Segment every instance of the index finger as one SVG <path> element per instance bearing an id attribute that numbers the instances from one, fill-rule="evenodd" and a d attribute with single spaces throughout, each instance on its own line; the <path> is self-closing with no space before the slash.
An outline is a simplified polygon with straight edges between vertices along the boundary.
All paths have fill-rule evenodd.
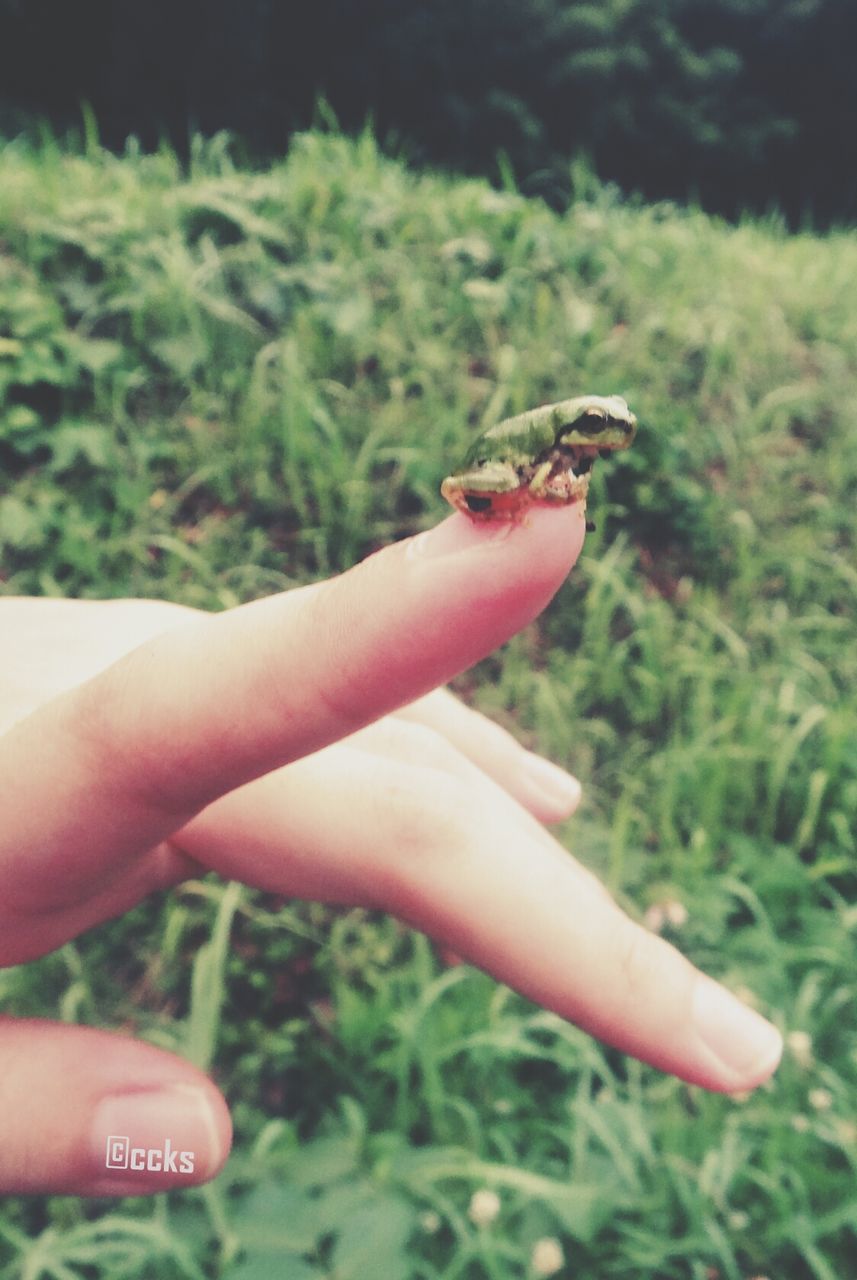
<path id="1" fill-rule="evenodd" d="M 426 533 L 383 549 L 343 575 L 315 587 L 268 598 L 177 627 L 148 641 L 97 676 L 40 708 L 0 738 L 0 775 L 7 787 L 0 857 L 8 909 L 31 910 L 68 902 L 70 893 L 88 894 L 95 878 L 118 874 L 129 859 L 171 834 L 217 796 L 342 737 L 423 694 L 480 659 L 535 617 L 553 596 L 580 552 L 585 516 L 579 505 L 551 511 L 537 509 L 519 526 L 476 525 L 457 514 Z"/>

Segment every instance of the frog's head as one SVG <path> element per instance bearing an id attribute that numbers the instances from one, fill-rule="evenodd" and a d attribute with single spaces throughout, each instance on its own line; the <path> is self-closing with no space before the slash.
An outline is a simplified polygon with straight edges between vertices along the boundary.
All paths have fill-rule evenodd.
<path id="1" fill-rule="evenodd" d="M 619 396 L 588 396 L 552 406 L 554 418 L 553 429 L 556 443 L 568 447 L 582 447 L 588 452 L 612 451 L 629 447 L 636 433 L 637 421 L 625 400 Z"/>

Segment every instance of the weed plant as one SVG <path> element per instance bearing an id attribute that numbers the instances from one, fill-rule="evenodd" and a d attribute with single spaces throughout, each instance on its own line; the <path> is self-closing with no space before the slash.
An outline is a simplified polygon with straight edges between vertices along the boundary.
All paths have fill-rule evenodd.
<path id="1" fill-rule="evenodd" d="M 625 394 L 642 422 L 634 450 L 597 471 L 591 505 L 598 525 L 573 576 L 541 619 L 459 682 L 464 696 L 583 778 L 585 805 L 561 835 L 630 908 L 782 1023 L 790 1047 L 775 1080 L 746 1099 L 711 1096 L 620 1057 L 467 967 L 446 968 L 426 941 L 383 917 L 277 901 L 208 879 L 191 883 L 29 966 L 0 973 L 4 1010 L 122 1027 L 189 1056 L 213 1072 L 235 1109 L 236 1150 L 223 1176 L 208 1188 L 143 1201 L 9 1200 L 0 1215 L 0 1279 L 15 1280 L 226 1278 L 230 1280 L 496 1280 L 544 1275 L 610 1280 L 839 1280 L 853 1273 L 857 1241 L 857 1050 L 854 1005 L 857 623 L 857 243 L 852 233 L 788 234 L 776 220 L 728 226 L 692 210 L 628 205 L 596 187 L 561 216 L 511 190 L 411 171 L 381 154 L 373 139 L 309 133 L 267 171 L 238 170 L 226 139 L 196 145 L 186 170 L 171 153 L 113 155 L 9 142 L 0 153 L 0 591 L 8 595 L 158 596 L 214 610 L 332 573 L 444 516 L 438 483 L 474 429 L 543 401 L 588 391 Z"/>

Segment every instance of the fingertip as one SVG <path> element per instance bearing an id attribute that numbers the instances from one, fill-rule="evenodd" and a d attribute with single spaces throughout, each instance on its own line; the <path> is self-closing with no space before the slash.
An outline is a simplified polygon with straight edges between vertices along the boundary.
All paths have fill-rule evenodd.
<path id="1" fill-rule="evenodd" d="M 84 1196 L 145 1195 L 208 1181 L 222 1169 L 231 1147 L 232 1129 L 227 1105 L 216 1086 L 194 1066 L 154 1046 L 107 1031 L 37 1021 L 0 1019 L 0 1076 L 6 1105 L 0 1147 L 0 1192 L 15 1194 L 60 1194 Z"/>
<path id="2" fill-rule="evenodd" d="M 181 1080 L 143 1091 L 130 1090 L 102 1097 L 93 1110 L 89 1140 L 89 1157 L 92 1169 L 89 1193 L 103 1195 L 147 1194 L 207 1182 L 223 1169 L 231 1144 L 231 1121 L 223 1098 L 210 1082 L 194 1082 Z"/>
<path id="3" fill-rule="evenodd" d="M 707 1087 L 723 1092 L 733 1092 L 754 1089 L 771 1077 L 780 1063 L 783 1051 L 783 1038 L 776 1027 L 718 983 L 700 973 L 696 980 L 691 1001 L 691 1011 L 694 1028 L 703 1052 L 702 1060 L 707 1066 L 711 1076 L 705 1080 Z"/>
<path id="4" fill-rule="evenodd" d="M 390 589 L 409 607 L 399 622 L 410 634 L 409 653 L 431 673 L 429 687 L 444 682 L 526 626 L 545 608 L 561 586 L 579 556 L 585 534 L 585 518 L 580 504 L 554 509 L 535 507 L 519 524 L 475 522 L 458 513 L 422 535 L 387 549 L 389 556 L 382 565 Z M 397 643 L 401 642 L 396 619 L 391 617 L 391 633 Z M 404 556 L 409 572 L 402 574 L 399 555 Z"/>

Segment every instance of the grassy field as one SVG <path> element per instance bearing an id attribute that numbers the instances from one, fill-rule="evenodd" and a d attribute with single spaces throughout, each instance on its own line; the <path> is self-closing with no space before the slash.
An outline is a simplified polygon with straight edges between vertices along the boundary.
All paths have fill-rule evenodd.
<path id="1" fill-rule="evenodd" d="M 587 391 L 624 393 L 642 421 L 635 449 L 597 472 L 591 509 L 598 525 L 573 576 L 539 622 L 460 681 L 463 695 L 582 777 L 586 802 L 562 836 L 632 910 L 659 926 L 698 964 L 755 999 L 787 1032 L 788 1054 L 773 1082 L 746 1099 L 710 1096 L 615 1055 L 467 967 L 445 969 L 428 943 L 384 918 L 277 901 L 211 880 L 192 883 L 30 966 L 0 973 L 3 1008 L 129 1029 L 208 1064 L 235 1109 L 236 1152 L 214 1186 L 150 1201 L 9 1200 L 0 1213 L 0 1279 L 502 1280 L 552 1274 L 583 1280 L 842 1280 L 853 1273 L 857 1236 L 857 1065 L 854 892 L 857 791 L 857 237 L 789 235 L 776 223 L 729 226 L 675 207 L 631 207 L 593 188 L 562 217 L 512 192 L 410 171 L 381 155 L 372 139 L 308 133 L 268 172 L 237 171 L 224 140 L 197 146 L 188 172 L 170 155 L 71 155 L 47 141 L 37 153 L 12 143 L 0 151 L 0 593 L 97 596 L 148 595 L 216 609 L 329 574 L 445 515 L 438 483 L 474 428 L 542 401 Z"/>

